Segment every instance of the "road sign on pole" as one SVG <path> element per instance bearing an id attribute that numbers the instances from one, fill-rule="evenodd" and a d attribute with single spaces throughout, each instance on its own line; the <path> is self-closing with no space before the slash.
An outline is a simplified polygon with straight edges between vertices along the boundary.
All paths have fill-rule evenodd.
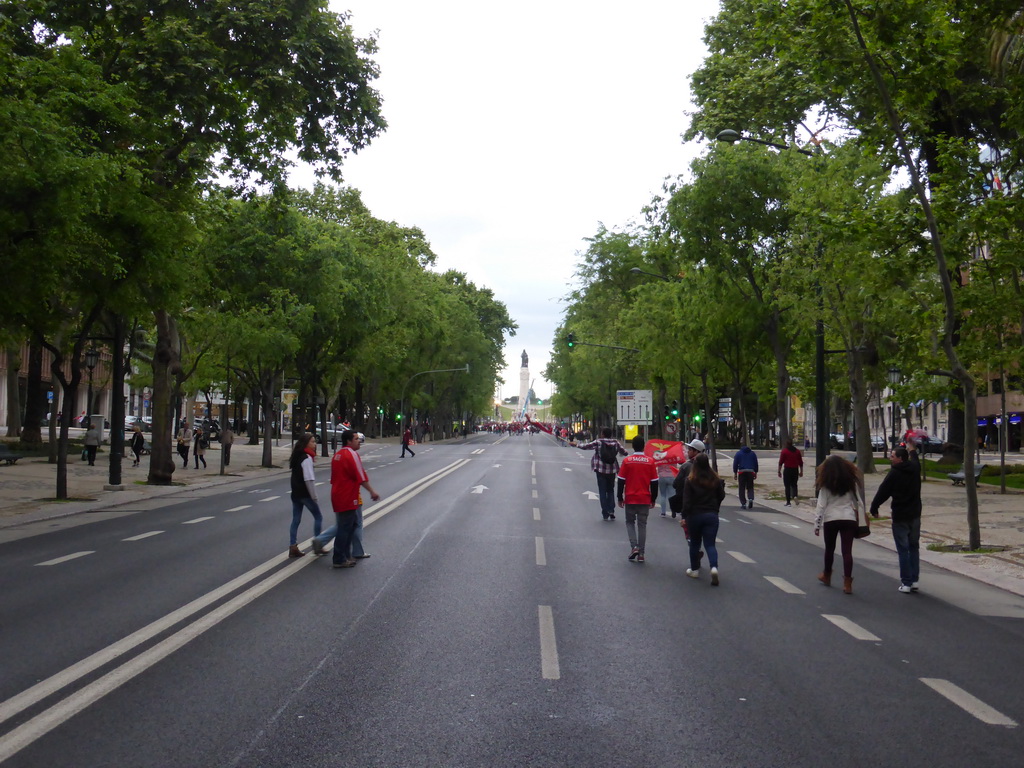
<path id="1" fill-rule="evenodd" d="M 653 394 L 651 390 L 626 390 L 617 392 L 617 424 L 622 425 L 630 424 L 635 425 L 651 425 L 653 414 Z"/>

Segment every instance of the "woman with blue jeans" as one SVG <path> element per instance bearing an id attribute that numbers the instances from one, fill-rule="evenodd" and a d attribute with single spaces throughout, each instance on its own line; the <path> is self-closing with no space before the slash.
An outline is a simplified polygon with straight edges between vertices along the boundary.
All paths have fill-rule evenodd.
<path id="1" fill-rule="evenodd" d="M 305 556 L 297 544 L 297 534 L 302 515 L 303 508 L 309 509 L 314 519 L 314 538 L 320 534 L 322 527 L 322 515 L 318 505 L 313 466 L 313 458 L 316 452 L 316 447 L 311 434 L 305 433 L 296 442 L 289 461 L 291 476 L 292 521 L 290 528 L 290 536 L 289 557 L 294 558 Z"/>
<path id="2" fill-rule="evenodd" d="M 690 533 L 689 546 L 690 566 L 685 573 L 692 578 L 699 578 L 701 544 L 707 553 L 710 569 L 712 586 L 719 585 L 718 555 L 715 543 L 719 526 L 719 508 L 725 497 L 724 482 L 711 467 L 707 454 L 700 453 L 692 461 L 692 466 L 683 486 L 681 510 L 684 522 Z"/>

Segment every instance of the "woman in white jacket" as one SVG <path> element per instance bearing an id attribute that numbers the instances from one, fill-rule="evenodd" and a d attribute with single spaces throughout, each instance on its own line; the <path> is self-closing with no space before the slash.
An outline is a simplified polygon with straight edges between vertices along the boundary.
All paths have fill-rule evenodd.
<path id="1" fill-rule="evenodd" d="M 853 463 L 836 455 L 830 455 L 816 470 L 817 511 L 814 532 L 817 537 L 824 527 L 825 538 L 824 569 L 817 579 L 826 586 L 830 586 L 837 537 L 841 539 L 844 579 L 844 593 L 852 594 L 852 546 L 863 506 L 863 480 L 860 471 Z"/>

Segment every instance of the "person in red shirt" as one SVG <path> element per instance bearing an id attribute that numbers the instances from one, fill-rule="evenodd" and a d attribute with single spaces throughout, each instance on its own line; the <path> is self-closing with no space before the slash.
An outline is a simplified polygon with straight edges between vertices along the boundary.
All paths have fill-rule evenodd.
<path id="1" fill-rule="evenodd" d="M 352 538 L 358 518 L 358 511 L 361 506 L 360 488 L 364 488 L 370 493 L 372 501 L 377 501 L 380 497 L 371 486 L 358 454 L 362 442 L 358 432 L 349 431 L 342 434 L 342 446 L 333 456 L 331 464 L 331 499 L 336 518 L 337 530 L 333 552 L 333 568 L 346 568 L 354 566 L 357 561 L 351 555 Z"/>
<path id="2" fill-rule="evenodd" d="M 647 522 L 650 509 L 654 507 L 658 492 L 658 476 L 656 462 L 652 457 L 644 454 L 645 440 L 639 435 L 632 440 L 633 453 L 622 460 L 617 476 L 617 504 L 625 510 L 625 520 L 631 549 L 629 561 L 642 564 L 645 560 L 645 546 Z"/>
<path id="3" fill-rule="evenodd" d="M 797 486 L 798 478 L 803 476 L 803 461 L 801 452 L 794 445 L 792 440 L 787 440 L 784 448 L 780 453 L 778 472 L 779 477 L 783 478 L 786 498 L 785 506 L 791 506 L 791 501 L 797 500 Z"/>

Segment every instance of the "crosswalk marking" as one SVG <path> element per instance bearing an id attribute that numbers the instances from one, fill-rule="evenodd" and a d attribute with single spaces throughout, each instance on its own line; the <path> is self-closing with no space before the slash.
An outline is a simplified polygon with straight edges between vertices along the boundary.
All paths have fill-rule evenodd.
<path id="1" fill-rule="evenodd" d="M 824 618 L 856 639 L 877 642 L 881 642 L 881 638 L 878 637 L 847 618 L 839 615 L 821 614 Z"/>
<path id="2" fill-rule="evenodd" d="M 123 539 L 122 541 L 137 541 L 158 535 L 163 534 L 165 531 L 152 531 L 145 533 Z"/>
<path id="3" fill-rule="evenodd" d="M 94 554 L 96 551 L 82 551 L 36 564 L 38 566 L 48 566 L 55 565 L 89 555 Z"/>
<path id="4" fill-rule="evenodd" d="M 182 525 L 187 525 L 194 524 L 214 519 L 216 519 L 212 516 L 206 516 L 202 517 L 183 522 Z"/>
<path id="5" fill-rule="evenodd" d="M 918 678 L 924 683 L 944 697 L 981 721 L 991 725 L 998 725 L 1011 728 L 1018 726 L 1017 722 L 999 712 L 951 682 L 942 679 L 926 678 Z"/>
<path id="6" fill-rule="evenodd" d="M 740 562 L 745 563 L 755 563 L 756 561 L 744 554 L 740 552 L 734 551 L 728 551 L 727 553 L 734 558 Z"/>
<path id="7" fill-rule="evenodd" d="M 780 577 L 764 576 L 765 579 L 783 591 L 789 594 L 805 594 L 807 593 Z"/>

